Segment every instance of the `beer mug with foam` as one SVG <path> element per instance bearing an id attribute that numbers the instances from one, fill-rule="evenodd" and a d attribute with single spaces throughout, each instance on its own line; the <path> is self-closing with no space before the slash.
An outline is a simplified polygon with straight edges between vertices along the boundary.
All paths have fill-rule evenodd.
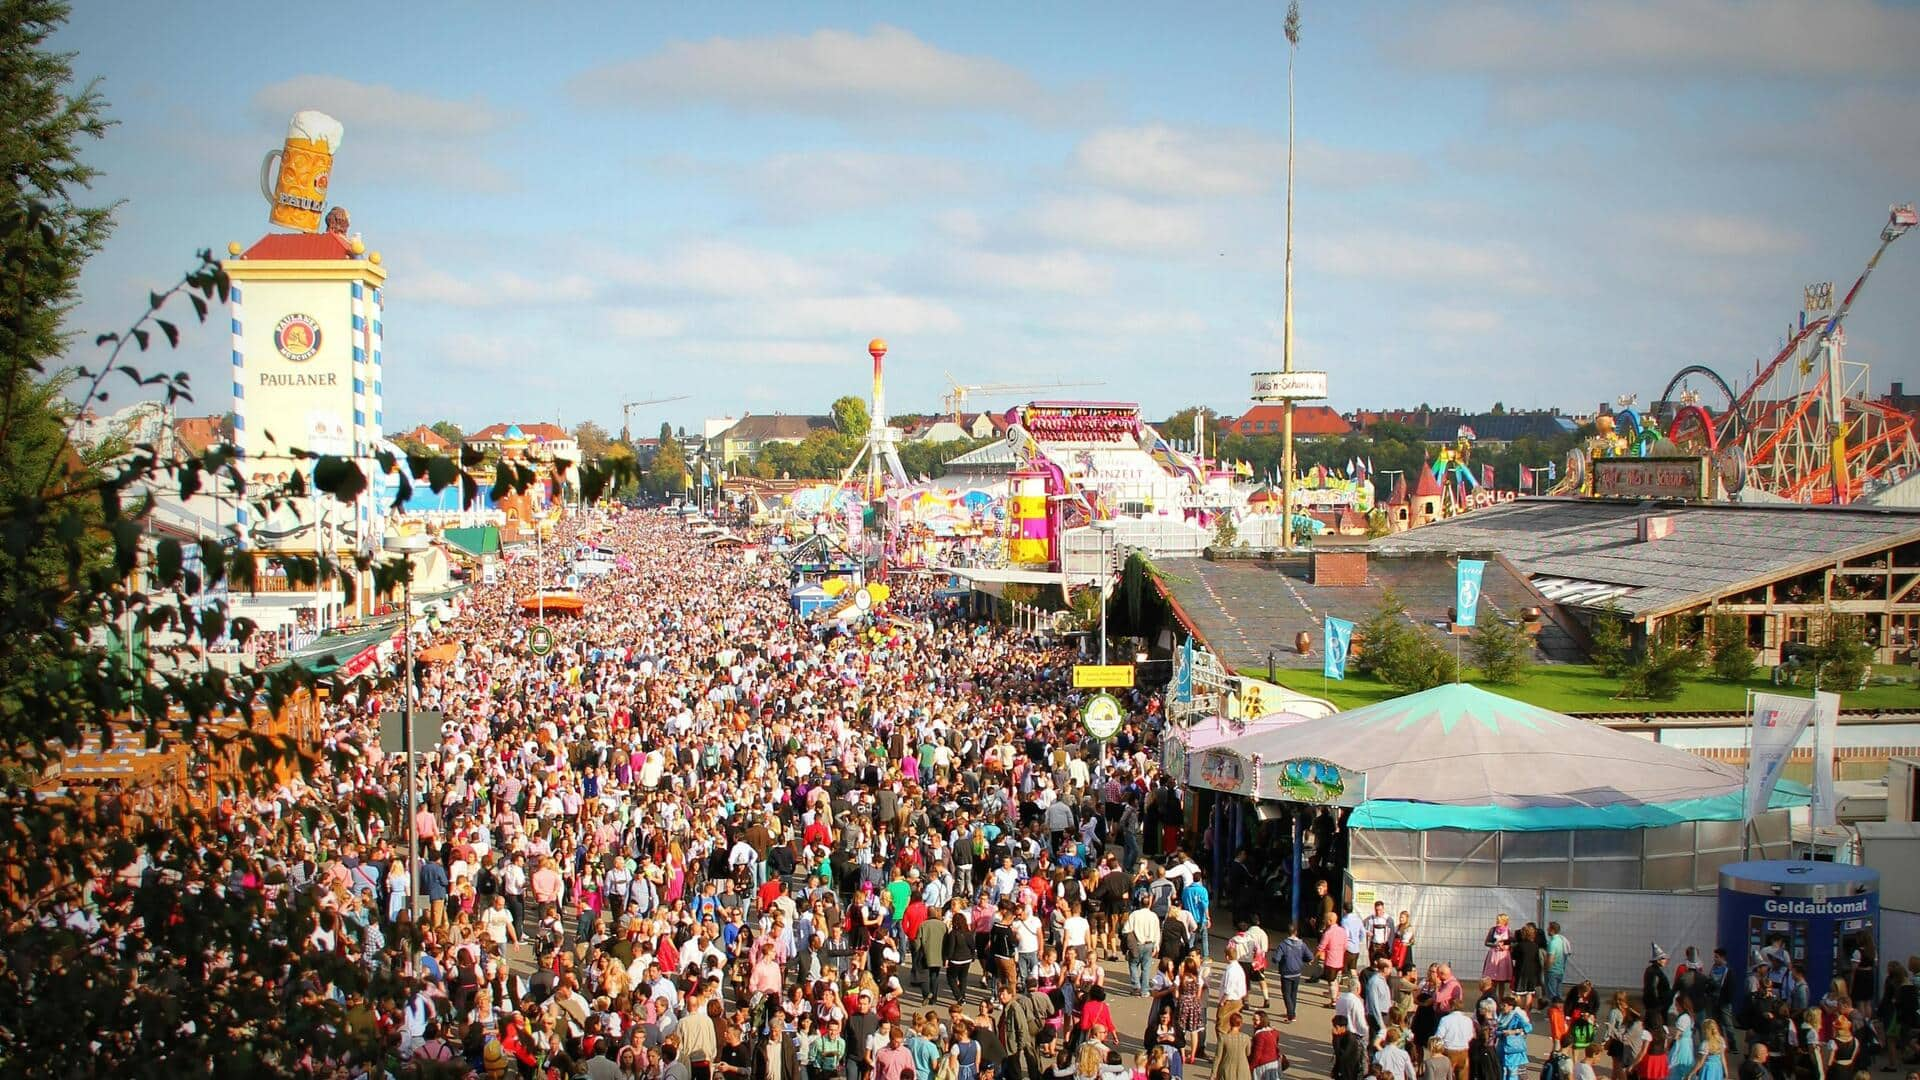
<path id="1" fill-rule="evenodd" d="M 290 123 L 283 147 L 268 153 L 263 161 L 261 173 L 261 190 L 270 205 L 270 224 L 308 233 L 319 232 L 326 201 L 333 155 L 337 152 L 343 133 L 342 124 L 326 114 L 310 110 L 296 113 Z"/>

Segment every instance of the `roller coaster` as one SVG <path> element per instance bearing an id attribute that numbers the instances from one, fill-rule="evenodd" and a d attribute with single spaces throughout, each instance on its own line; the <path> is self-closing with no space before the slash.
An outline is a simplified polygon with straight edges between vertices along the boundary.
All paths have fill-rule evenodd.
<path id="1" fill-rule="evenodd" d="M 1843 503 L 1853 501 L 1872 485 L 1895 481 L 1920 469 L 1920 452 L 1915 418 L 1870 397 L 1867 365 L 1844 360 L 1844 321 L 1887 248 L 1920 220 L 1912 203 L 1893 207 L 1874 253 L 1833 314 L 1808 319 L 1740 392 L 1709 367 L 1691 364 L 1676 373 L 1644 420 L 1630 411 L 1619 414 L 1622 431 L 1615 450 L 1714 454 L 1729 491 L 1754 490 L 1799 503 Z"/>

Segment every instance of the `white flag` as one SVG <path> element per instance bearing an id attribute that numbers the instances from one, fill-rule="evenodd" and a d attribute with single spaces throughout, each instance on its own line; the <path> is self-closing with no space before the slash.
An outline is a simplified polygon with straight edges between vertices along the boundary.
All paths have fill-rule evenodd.
<path id="1" fill-rule="evenodd" d="M 1808 728 L 1815 706 L 1814 700 L 1767 693 L 1755 693 L 1752 697 L 1753 716 L 1746 784 L 1746 820 L 1751 821 L 1766 811 L 1783 767 L 1800 737 Z"/>
<path id="2" fill-rule="evenodd" d="M 1837 799 L 1834 780 L 1834 756 L 1837 749 L 1837 732 L 1840 704 L 1839 695 L 1824 691 L 1816 693 L 1814 760 L 1810 823 L 1816 827 L 1837 825 Z"/>

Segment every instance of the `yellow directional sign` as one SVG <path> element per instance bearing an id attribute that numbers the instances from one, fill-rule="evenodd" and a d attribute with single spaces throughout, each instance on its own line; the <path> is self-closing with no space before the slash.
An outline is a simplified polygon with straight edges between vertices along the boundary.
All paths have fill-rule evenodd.
<path id="1" fill-rule="evenodd" d="M 1133 665 L 1076 665 L 1073 670 L 1073 687 L 1078 688 L 1130 688 L 1134 686 L 1135 670 Z"/>

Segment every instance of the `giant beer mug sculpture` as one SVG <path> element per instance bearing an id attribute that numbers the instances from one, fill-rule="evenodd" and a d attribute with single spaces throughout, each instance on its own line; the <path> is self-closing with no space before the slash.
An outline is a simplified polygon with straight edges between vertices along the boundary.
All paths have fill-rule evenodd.
<path id="1" fill-rule="evenodd" d="M 263 161 L 261 173 L 261 190 L 270 205 L 270 224 L 308 233 L 319 232 L 326 201 L 333 157 L 338 150 L 344 129 L 338 121 L 321 112 L 308 110 L 297 113 L 291 119 L 283 148 L 268 153 Z"/>

